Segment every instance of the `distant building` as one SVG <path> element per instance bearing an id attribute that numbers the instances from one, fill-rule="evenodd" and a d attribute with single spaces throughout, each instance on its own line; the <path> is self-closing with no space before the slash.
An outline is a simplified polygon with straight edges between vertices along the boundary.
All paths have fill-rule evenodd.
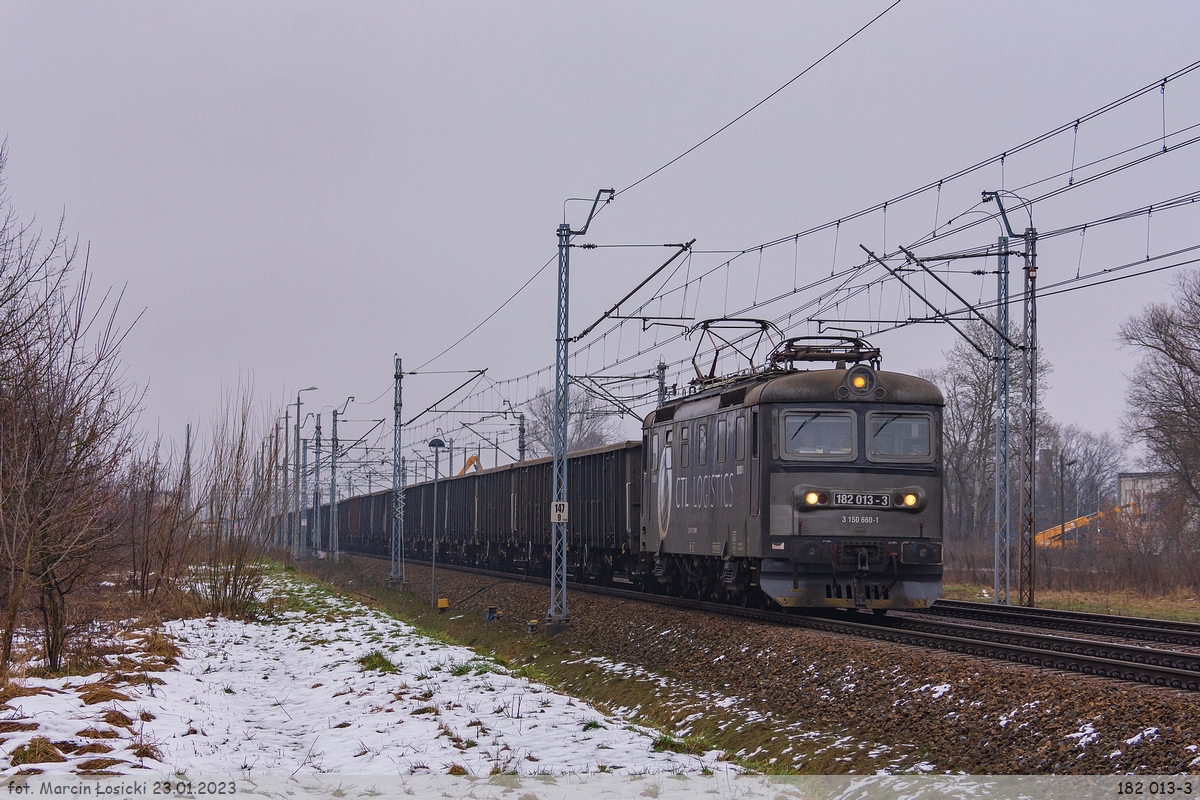
<path id="1" fill-rule="evenodd" d="M 1134 502 L 1141 512 L 1149 511 L 1155 504 L 1156 499 L 1168 491 L 1171 487 L 1172 477 L 1171 473 L 1163 472 L 1142 472 L 1138 473 L 1122 473 L 1117 476 L 1118 504 L 1122 507 Z"/>

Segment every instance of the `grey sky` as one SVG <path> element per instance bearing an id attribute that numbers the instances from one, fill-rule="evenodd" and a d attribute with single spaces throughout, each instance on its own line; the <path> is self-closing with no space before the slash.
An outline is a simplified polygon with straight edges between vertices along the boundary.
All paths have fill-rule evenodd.
<path id="1" fill-rule="evenodd" d="M 58 4 L 1 2 L 0 12 L 0 132 L 8 141 L 7 191 L 20 214 L 50 228 L 65 208 L 68 229 L 90 243 L 96 282 L 127 286 L 126 316 L 147 309 L 125 348 L 130 377 L 150 384 L 142 426 L 179 439 L 186 421 L 204 422 L 239 375 L 251 372 L 259 393 L 283 400 L 310 384 L 306 411 L 357 396 L 356 419 L 390 416 L 391 354 L 416 367 L 483 318 L 552 256 L 564 199 L 628 185 L 761 99 L 871 17 L 888 3 L 355 3 Z M 598 219 L 588 241 L 615 243 L 697 241 L 698 249 L 741 249 L 831 220 L 943 176 L 1061 124 L 1196 60 L 1200 7 L 1193 3 L 945 3 L 905 0 L 862 36 L 717 139 L 614 202 Z M 1117 427 L 1132 357 L 1114 346 L 1119 322 L 1167 292 L 1169 272 L 1042 301 L 1043 353 L 1055 366 L 1048 406 L 1053 417 L 1097 430 Z M 549 268 L 507 310 L 429 369 L 487 368 L 497 380 L 552 363 L 554 274 Z M 1186 151 L 1038 211 L 1038 229 L 1060 227 L 1196 189 L 1197 157 Z M 581 329 L 666 256 L 661 249 L 574 252 L 572 329 Z M 1145 219 L 1108 234 L 1068 237 L 1042 250 L 1042 282 L 1110 265 L 1147 247 Z M 1161 98 L 1080 132 L 1077 161 L 1161 129 Z M 937 367 L 954 334 L 942 327 L 874 337 L 891 369 Z M 830 258 L 814 247 L 764 258 L 763 272 L 731 273 L 734 288 L 829 273 Z M 1199 78 L 1166 89 L 1167 129 L 1200 122 Z M 1024 162 L 1014 158 L 1006 185 L 1068 168 L 1070 138 Z M 1174 241 L 1193 245 L 1197 210 L 1186 209 L 1152 218 L 1152 251 Z M 933 211 L 897 211 L 887 223 L 889 248 L 928 233 Z M 942 197 L 941 218 L 965 209 L 1001 180 L 998 169 Z M 431 376 L 406 382 L 406 409 L 417 410 L 451 387 L 457 376 Z M 838 245 L 841 262 L 876 233 L 847 227 Z M 678 343 L 662 355 L 683 359 L 692 346 Z M 989 226 L 969 243 L 983 244 L 999 232 Z M 991 281 L 962 285 L 990 297 Z M 696 255 L 694 270 L 720 260 Z M 645 370 L 651 354 L 627 368 Z"/>

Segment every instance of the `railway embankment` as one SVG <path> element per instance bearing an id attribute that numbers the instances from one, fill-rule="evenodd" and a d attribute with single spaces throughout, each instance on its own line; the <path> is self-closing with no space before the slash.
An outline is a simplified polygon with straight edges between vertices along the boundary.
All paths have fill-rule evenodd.
<path id="1" fill-rule="evenodd" d="M 674 733 L 673 748 L 700 750 L 718 746 L 758 769 L 806 772 L 922 772 L 1103 774 L 1200 772 L 1200 695 L 1015 665 L 576 592 L 570 594 L 572 629 L 551 640 L 529 632 L 529 620 L 543 620 L 549 600 L 545 586 L 439 569 L 437 594 L 450 600 L 450 610 L 440 615 L 430 609 L 429 569 L 410 565 L 408 595 L 386 586 L 386 562 L 350 557 L 339 564 L 311 564 L 312 570 L 346 589 L 365 594 L 457 640 L 530 666 L 570 693 L 637 716 Z M 501 618 L 487 622 L 488 608 L 496 608 Z"/>

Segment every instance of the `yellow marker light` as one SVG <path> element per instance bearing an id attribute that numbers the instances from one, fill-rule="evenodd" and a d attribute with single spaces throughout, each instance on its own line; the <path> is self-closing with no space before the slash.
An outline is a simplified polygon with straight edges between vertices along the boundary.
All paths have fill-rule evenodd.
<path id="1" fill-rule="evenodd" d="M 852 379 L 853 386 L 857 389 L 861 389 L 865 387 L 867 383 L 866 377 L 862 375 L 857 375 Z"/>
<path id="2" fill-rule="evenodd" d="M 819 500 L 819 495 L 815 492 L 808 492 L 805 496 L 805 502 L 809 505 L 813 505 L 817 504 Z"/>
<path id="3" fill-rule="evenodd" d="M 911 493 L 909 494 L 905 494 L 903 499 L 904 505 L 908 507 L 914 507 L 917 503 L 918 499 L 916 495 Z"/>

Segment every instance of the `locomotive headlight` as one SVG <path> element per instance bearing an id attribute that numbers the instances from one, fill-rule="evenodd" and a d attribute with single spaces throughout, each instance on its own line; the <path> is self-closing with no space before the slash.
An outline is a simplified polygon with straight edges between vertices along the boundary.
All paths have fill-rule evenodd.
<path id="1" fill-rule="evenodd" d="M 917 495 L 912 493 L 906 493 L 903 497 L 903 502 L 904 506 L 908 507 L 912 507 L 916 506 L 918 499 Z"/>
<path id="2" fill-rule="evenodd" d="M 810 505 L 814 505 L 818 504 L 819 500 L 819 495 L 815 492 L 808 492 L 805 496 L 805 500 L 806 504 Z"/>
<path id="3" fill-rule="evenodd" d="M 852 381 L 853 387 L 860 390 L 865 388 L 867 384 L 867 378 L 863 375 L 860 374 L 853 377 Z"/>

